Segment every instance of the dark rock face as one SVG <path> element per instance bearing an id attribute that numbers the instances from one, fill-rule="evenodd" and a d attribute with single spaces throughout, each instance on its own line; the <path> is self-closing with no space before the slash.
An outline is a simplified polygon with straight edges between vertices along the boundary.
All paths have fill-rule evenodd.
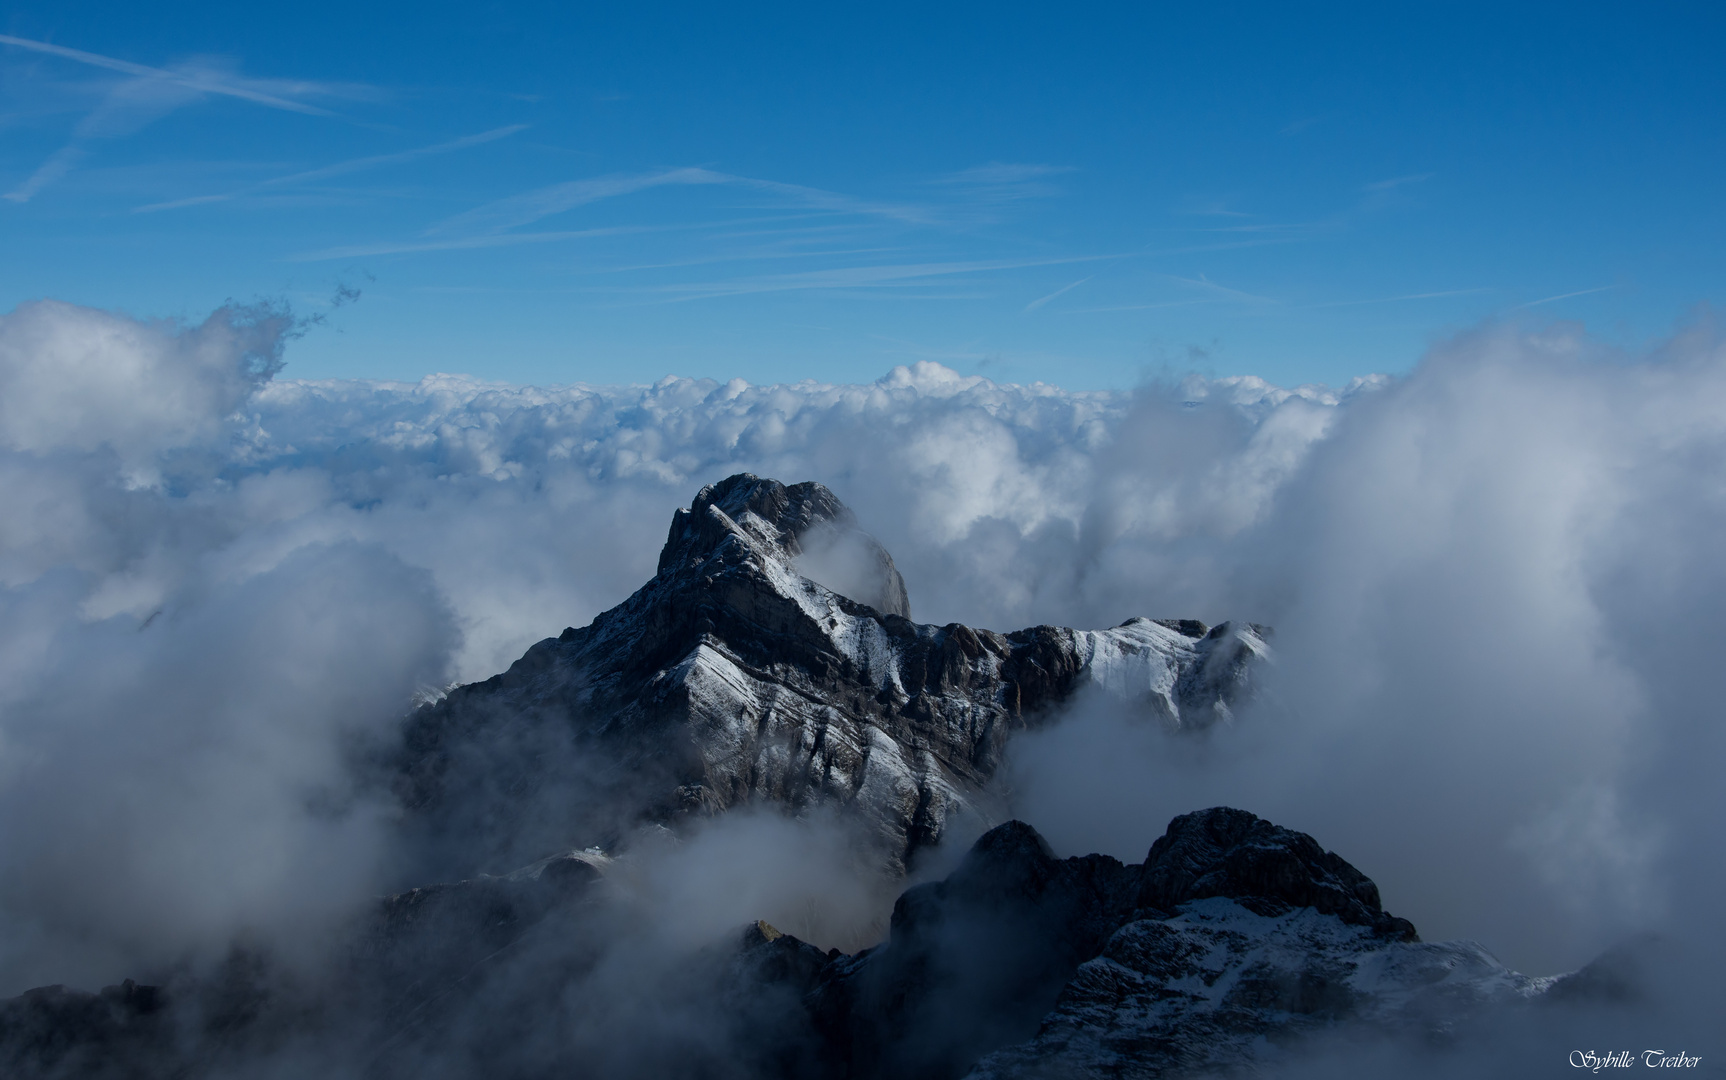
<path id="1" fill-rule="evenodd" d="M 990 1052 L 1024 1043 L 1062 1023 L 1063 1012 L 1125 1011 L 1182 997 L 1166 987 L 1196 974 L 1208 986 L 1232 972 L 1229 1007 L 1255 1036 L 1278 1026 L 1281 1014 L 1330 1020 L 1352 1011 L 1357 993 L 1347 984 L 1363 956 L 1397 942 L 1416 942 L 1414 926 L 1383 911 L 1371 880 L 1309 837 L 1232 808 L 1219 807 L 1175 818 L 1141 865 L 1127 866 L 1105 855 L 1056 859 L 1031 826 L 1013 820 L 985 834 L 947 881 L 917 886 L 898 897 L 888 943 L 860 955 L 833 959 L 805 986 L 813 1021 L 833 1044 L 828 1059 L 846 1064 L 841 1077 L 959 1077 Z M 1339 942 L 1338 955 L 1300 958 L 1292 966 L 1263 960 L 1261 936 L 1276 934 L 1277 919 L 1318 927 Z M 1062 1054 L 1041 1044 L 1019 1052 L 1039 1069 Z M 1207 916 L 1218 921 L 1222 939 L 1209 940 L 1186 923 Z M 1005 1057 L 990 1066 L 993 1075 L 1018 1075 Z M 1202 1020 L 1191 1002 L 1179 1012 L 1179 1024 Z M 1133 1038 L 1157 1035 L 1142 1024 L 1128 1023 Z M 1141 1047 L 1135 1058 L 1163 1061 Z M 1221 928 L 1235 912 L 1245 922 Z"/>
<path id="2" fill-rule="evenodd" d="M 1060 861 L 1032 828 L 1014 820 L 981 837 L 958 869 L 947 880 L 906 890 L 894 907 L 889 942 L 873 951 L 835 959 L 815 983 L 811 996 L 818 1021 L 835 1045 L 830 1059 L 848 1064 L 839 1076 L 951 1077 L 959 1075 L 984 1052 L 1028 1038 L 1078 964 L 1096 954 L 1132 908 L 1139 869 L 1099 855 Z"/>
<path id="3" fill-rule="evenodd" d="M 878 1077 L 1157 1077 L 1185 1070 L 1249 1066 L 1275 1045 L 1347 1018 L 1412 1032 L 1465 1010 L 1535 997 L 1546 985 L 1506 970 L 1475 945 L 1419 943 L 1412 924 L 1383 912 L 1370 879 L 1308 837 L 1225 807 L 1177 817 L 1140 866 L 1102 856 L 1056 859 L 1031 827 L 1012 821 L 986 834 L 949 879 L 907 890 L 894 909 L 889 942 L 854 956 L 833 956 L 816 970 L 805 951 L 801 965 L 781 965 L 782 979 L 801 986 L 807 1022 L 823 1035 L 828 1076 L 859 1080 Z M 771 944 L 783 956 L 808 947 L 780 939 Z"/>
<path id="4" fill-rule="evenodd" d="M 272 985 L 264 976 L 264 966 L 257 955 L 235 948 L 222 963 L 200 980 L 174 973 L 160 985 L 142 985 L 130 979 L 93 994 L 56 986 L 35 988 L 0 1004 L 0 1076 L 24 1080 L 178 1080 L 183 1077 L 235 1071 L 235 1062 L 259 1046 L 278 1045 L 284 1033 L 303 1017 L 302 1003 L 291 1001 L 285 984 Z"/>
<path id="5" fill-rule="evenodd" d="M 755 799 L 802 810 L 817 805 L 843 806 L 864 823 L 891 866 L 943 836 L 955 814 L 993 818 L 986 791 L 1011 733 L 1084 686 L 1115 694 L 1171 726 L 1203 726 L 1228 717 L 1266 647 L 1260 627 L 1136 619 L 1102 632 L 1041 626 L 1012 633 L 912 623 L 902 580 L 889 557 L 827 488 L 739 475 L 707 488 L 675 516 L 653 581 L 590 624 L 538 643 L 503 675 L 458 689 L 413 716 L 398 770 L 400 789 L 424 835 L 430 877 L 468 876 L 477 868 L 506 869 L 552 850 L 612 841 L 637 823 L 718 812 Z M 807 557 L 837 553 L 848 586 L 871 602 L 841 594 L 803 575 Z"/>
<path id="6" fill-rule="evenodd" d="M 138 985 L 128 980 L 94 994 L 69 990 L 63 986 L 41 987 L 0 1003 L 0 1074 L 23 1077 L 146 1078 L 168 1074 L 151 1066 L 168 1055 L 174 1043 L 174 1029 L 163 1018 L 169 999 L 162 987 Z"/>
<path id="7" fill-rule="evenodd" d="M 382 904 L 343 977 L 319 1002 L 267 1001 L 241 987 L 193 986 L 167 992 L 126 984 L 92 996 L 49 987 L 0 1004 L 0 1064 L 19 1077 L 183 1077 L 245 1074 L 257 1062 L 300 1062 L 308 1045 L 355 1077 L 699 1076 L 812 1080 L 1159 1077 L 1264 1070 L 1307 1036 L 1347 1023 L 1401 1036 L 1434 1037 L 1472 1016 L 1543 1001 L 1579 979 L 1533 980 L 1508 970 L 1472 943 L 1420 943 L 1411 925 L 1382 911 L 1372 882 L 1311 839 L 1238 810 L 1217 808 L 1176 818 L 1140 865 L 1098 855 L 1058 859 L 1032 827 L 1013 820 L 984 834 L 949 878 L 905 890 L 894 907 L 888 941 L 856 954 L 826 953 L 760 922 L 729 942 L 668 961 L 606 951 L 606 914 L 588 902 L 611 865 L 591 851 L 541 861 L 514 874 L 410 891 Z M 594 1032 L 587 1018 L 605 1009 L 604 984 L 584 981 L 596 964 L 625 962 L 657 1019 Z"/>
<path id="8" fill-rule="evenodd" d="M 574 852 L 542 860 L 508 875 L 420 887 L 384 899 L 359 934 L 341 982 L 352 999 L 351 1012 L 375 1018 L 380 1029 L 393 1039 L 435 1027 L 463 1008 L 489 970 L 507 965 L 535 935 L 571 918 L 603 874 L 610 860 L 596 852 Z M 562 958 L 572 961 L 582 950 L 567 949 Z"/>
<path id="9" fill-rule="evenodd" d="M 1394 940 L 1416 941 L 1413 925 L 1383 912 L 1376 885 L 1344 860 L 1320 847 L 1310 836 L 1276 826 L 1244 811 L 1220 808 L 1177 818 L 1146 856 L 1137 906 L 1172 911 L 1188 901 L 1213 897 L 1237 898 L 1258 914 L 1275 917 L 1294 907 L 1309 907 Z"/>

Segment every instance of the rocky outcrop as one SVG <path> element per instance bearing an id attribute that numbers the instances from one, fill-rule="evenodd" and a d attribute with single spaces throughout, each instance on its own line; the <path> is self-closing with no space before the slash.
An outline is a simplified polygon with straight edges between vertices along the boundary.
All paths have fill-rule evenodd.
<path id="1" fill-rule="evenodd" d="M 722 945 L 672 955 L 637 937 L 620 948 L 596 896 L 613 866 L 595 852 L 568 853 L 507 875 L 413 890 L 383 902 L 345 972 L 313 1001 L 259 992 L 250 975 L 166 991 L 129 984 L 93 996 L 49 987 L 0 1004 L 0 1060 L 17 1076 L 191 1077 L 266 1072 L 316 1046 L 355 1077 L 712 1075 L 751 1080 L 1145 1078 L 1263 1072 L 1299 1055 L 1308 1037 L 1347 1030 L 1351 1038 L 1450 1039 L 1467 1024 L 1567 1002 L 1617 1001 L 1635 983 L 1612 954 L 1573 977 L 1535 980 L 1509 970 L 1472 942 L 1422 943 L 1409 923 L 1383 911 L 1371 880 L 1309 837 L 1238 810 L 1219 808 L 1177 817 L 1139 865 L 1100 855 L 1058 859 L 1032 827 L 1013 820 L 984 834 L 947 879 L 915 886 L 898 897 L 886 942 L 851 955 L 819 949 L 759 922 Z M 589 1025 L 609 987 L 650 1002 L 654 1020 L 626 1012 L 622 1030 Z"/>
<path id="2" fill-rule="evenodd" d="M 1306 1035 L 1348 1020 L 1418 1036 L 1478 1010 L 1537 999 L 1553 984 L 1509 971 L 1473 943 L 1422 944 L 1412 925 L 1383 911 L 1373 882 L 1311 838 L 1234 809 L 1218 808 L 1175 818 L 1141 865 L 1125 865 L 1107 856 L 1056 859 L 1031 827 L 1012 821 L 984 835 L 949 879 L 910 889 L 898 900 L 888 942 L 860 954 L 825 958 L 793 938 L 752 936 L 744 944 L 756 963 L 801 987 L 807 1023 L 824 1039 L 827 1075 L 852 1080 L 879 1077 L 1153 1077 L 1262 1064 Z"/>
<path id="3" fill-rule="evenodd" d="M 1413 925 L 1383 912 L 1376 885 L 1344 860 L 1320 847 L 1310 836 L 1274 825 L 1244 811 L 1220 808 L 1177 818 L 1149 852 L 1142 872 L 1137 900 L 1138 907 L 1172 912 L 1190 901 L 1216 897 L 1235 898 L 1260 915 L 1275 917 L 1295 907 L 1307 907 L 1394 940 L 1415 941 Z"/>
<path id="4" fill-rule="evenodd" d="M 556 925 L 576 918 L 611 861 L 598 851 L 580 851 L 547 858 L 508 874 L 419 887 L 383 899 L 357 934 L 340 983 L 351 1000 L 350 1013 L 375 1017 L 379 1031 L 398 1040 L 448 1021 L 472 1000 L 480 983 L 491 971 L 508 965 L 536 934 L 554 933 Z M 568 949 L 563 957 L 572 966 L 581 949 Z"/>
<path id="5" fill-rule="evenodd" d="M 903 581 L 889 557 L 829 490 L 813 482 L 790 486 L 742 473 L 703 490 L 673 521 L 654 578 L 621 605 L 533 647 L 503 675 L 458 689 L 414 715 L 397 769 L 403 799 L 416 813 L 436 877 L 517 865 L 550 850 L 597 843 L 607 847 L 636 823 L 719 812 L 747 801 L 771 801 L 797 810 L 830 804 L 853 810 L 893 866 L 943 836 L 956 816 L 997 817 L 986 793 L 1012 733 L 1085 686 L 1114 695 L 1173 728 L 1215 724 L 1247 691 L 1252 663 L 1268 653 L 1261 627 L 1138 618 L 1100 632 L 1041 626 L 1010 633 L 913 623 Z M 845 582 L 848 596 L 807 575 Z"/>
<path id="6" fill-rule="evenodd" d="M 158 1064 L 172 1055 L 176 1032 L 164 1019 L 169 997 L 161 986 L 143 986 L 128 980 L 95 993 L 79 992 L 59 985 L 37 988 L 0 1003 L 0 1074 L 17 1077 L 50 1077 L 141 1080 L 172 1075 Z"/>

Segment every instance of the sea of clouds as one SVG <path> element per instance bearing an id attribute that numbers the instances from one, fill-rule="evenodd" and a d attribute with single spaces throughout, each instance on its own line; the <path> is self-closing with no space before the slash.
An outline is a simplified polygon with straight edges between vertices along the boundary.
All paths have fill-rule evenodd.
<path id="1" fill-rule="evenodd" d="M 651 575 L 672 513 L 704 485 L 737 471 L 828 484 L 896 557 L 918 621 L 1011 628 L 1040 623 L 1105 627 L 1135 615 L 1271 623 L 1278 655 L 1262 702 L 1207 740 L 1175 742 L 1094 701 L 1013 747 L 1013 806 L 1065 855 L 1101 849 L 1136 862 L 1174 813 L 1226 802 L 1311 833 L 1380 882 L 1387 906 L 1431 938 L 1476 937 L 1514 966 L 1538 973 L 1570 969 L 1631 932 L 1677 928 L 1715 950 L 1722 802 L 1721 645 L 1726 635 L 1726 345 L 1706 317 L 1634 356 L 1611 350 L 1571 325 L 1488 324 L 1443 343 L 1406 376 L 1286 390 L 1254 378 L 1190 379 L 1110 394 L 1000 385 L 925 362 L 866 385 L 754 385 L 676 378 L 633 387 L 517 387 L 437 374 L 416 383 L 284 379 L 298 323 L 280 308 L 232 305 L 191 326 L 44 301 L 0 315 L 0 994 L 55 981 L 90 987 L 172 961 L 211 959 L 237 940 L 310 941 L 391 886 L 389 796 L 355 778 L 355 756 L 387 742 L 415 697 L 502 670 L 530 644 L 619 602 Z M 690 846 L 717 881 L 755 864 L 748 836 L 772 835 L 786 865 L 751 872 L 753 908 L 822 903 L 808 852 L 768 825 Z M 748 920 L 672 874 L 708 918 Z M 794 882 L 790 901 L 758 883 Z"/>

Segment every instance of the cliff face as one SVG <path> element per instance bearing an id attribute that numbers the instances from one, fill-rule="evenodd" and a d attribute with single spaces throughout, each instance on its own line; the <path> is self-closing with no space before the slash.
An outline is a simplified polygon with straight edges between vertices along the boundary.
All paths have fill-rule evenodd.
<path id="1" fill-rule="evenodd" d="M 467 799 L 479 773 L 488 792 L 512 789 L 524 806 L 534 794 L 568 785 L 549 762 L 566 761 L 588 794 L 556 805 L 538 850 L 519 846 L 535 828 L 512 827 L 512 848 L 480 856 L 500 868 L 553 850 L 609 841 L 635 823 L 717 812 L 754 799 L 799 809 L 826 804 L 853 810 L 890 862 L 901 867 L 918 848 L 938 841 L 958 814 L 994 818 L 986 791 L 1011 733 L 1086 685 L 1117 696 L 1170 726 L 1204 726 L 1226 718 L 1267 647 L 1259 627 L 1136 619 L 1099 632 L 1040 626 L 1011 633 L 913 623 L 903 581 L 886 551 L 859 529 L 851 513 L 821 484 L 791 486 L 742 473 L 703 490 L 673 521 L 654 578 L 621 605 L 533 647 L 503 675 L 458 689 L 414 716 L 399 767 L 405 801 L 432 823 Z M 847 596 L 811 578 L 811 573 L 850 590 Z M 503 795 L 496 814 L 519 813 Z"/>

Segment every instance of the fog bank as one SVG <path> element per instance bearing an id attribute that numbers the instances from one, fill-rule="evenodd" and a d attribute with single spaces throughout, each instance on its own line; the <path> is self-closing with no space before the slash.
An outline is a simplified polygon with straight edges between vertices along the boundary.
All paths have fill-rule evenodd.
<path id="1" fill-rule="evenodd" d="M 294 322 L 272 309 L 226 308 L 193 327 L 46 302 L 0 316 L 0 863 L 0 993 L 44 982 L 96 984 L 216 951 L 238 934 L 310 936 L 375 893 L 387 878 L 389 799 L 355 782 L 352 758 L 388 735 L 415 693 L 500 671 L 528 645 L 615 604 L 651 575 L 671 514 L 705 484 L 737 471 L 828 484 L 895 557 L 919 621 L 1105 626 L 1135 615 L 1272 623 L 1279 657 L 1262 702 L 1209 740 L 1174 742 L 1095 702 L 1014 751 L 1014 805 L 1064 853 L 1106 849 L 1136 862 L 1173 813 L 1226 802 L 1311 833 L 1379 881 L 1387 906 L 1433 938 L 1474 936 L 1516 967 L 1558 971 L 1637 928 L 1702 925 L 1697 908 L 1718 891 L 1716 767 L 1723 760 L 1712 649 L 1726 627 L 1726 575 L 1714 554 L 1726 512 L 1726 351 L 1706 321 L 1635 357 L 1607 352 L 1575 326 L 1482 326 L 1437 348 L 1408 377 L 1286 390 L 1249 378 L 1195 380 L 1106 394 L 999 385 L 923 363 L 866 385 L 757 386 L 673 378 L 642 387 L 511 387 L 435 375 L 413 384 L 284 380 Z M 832 926 L 870 917 L 799 883 L 758 899 L 768 909 L 814 894 Z M 748 866 L 752 841 L 713 842 L 716 862 Z"/>

